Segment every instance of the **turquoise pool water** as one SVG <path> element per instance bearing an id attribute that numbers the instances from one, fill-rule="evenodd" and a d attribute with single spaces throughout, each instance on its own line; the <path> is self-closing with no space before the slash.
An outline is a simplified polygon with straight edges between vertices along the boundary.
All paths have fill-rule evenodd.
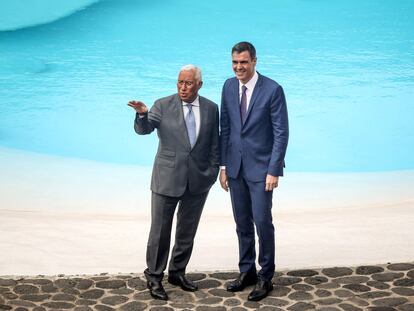
<path id="1" fill-rule="evenodd" d="M 113 163 L 151 165 L 157 144 L 156 135 L 140 137 L 133 132 L 134 113 L 126 104 L 129 99 L 140 99 L 151 105 L 154 99 L 174 93 L 177 70 L 185 63 L 195 63 L 203 69 L 204 85 L 200 93 L 219 103 L 222 84 L 226 78 L 231 76 L 230 49 L 237 41 L 248 40 L 254 43 L 258 51 L 258 70 L 284 86 L 288 102 L 291 134 L 286 162 L 288 171 L 351 172 L 414 169 L 414 1 L 369 0 L 365 1 L 292 0 L 234 1 L 193 1 L 187 0 L 165 1 L 107 0 L 91 5 L 80 11 L 48 24 L 11 31 L 0 31 L 0 146 L 44 153 Z"/>

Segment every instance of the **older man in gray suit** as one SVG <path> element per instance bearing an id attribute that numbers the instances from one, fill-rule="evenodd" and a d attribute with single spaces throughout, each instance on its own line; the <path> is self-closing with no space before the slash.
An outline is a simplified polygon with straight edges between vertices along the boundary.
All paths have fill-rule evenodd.
<path id="1" fill-rule="evenodd" d="M 202 211 L 210 188 L 216 180 L 219 168 L 219 157 L 218 106 L 211 101 L 197 94 L 202 85 L 201 70 L 193 65 L 187 65 L 182 67 L 178 77 L 177 88 L 178 93 L 156 101 L 149 112 L 145 104 L 139 101 L 131 101 L 127 104 L 136 110 L 135 131 L 141 135 L 148 134 L 157 129 L 159 140 L 159 145 L 153 168 L 151 185 L 152 197 L 152 213 L 151 226 L 147 248 L 147 268 L 145 272 L 148 287 L 153 298 L 167 300 L 168 297 L 161 283 L 167 264 L 169 252 L 172 223 L 175 210 L 178 203 L 177 223 L 175 243 L 168 268 L 168 283 L 180 286 L 183 290 L 192 291 L 197 290 L 197 286 L 185 276 L 186 267 L 191 255 L 194 239 Z"/>

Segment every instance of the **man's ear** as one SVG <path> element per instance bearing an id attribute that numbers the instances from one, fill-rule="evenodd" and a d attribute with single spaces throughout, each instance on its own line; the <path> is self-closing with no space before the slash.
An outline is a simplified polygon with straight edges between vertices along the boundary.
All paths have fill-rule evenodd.
<path id="1" fill-rule="evenodd" d="M 199 85 L 198 89 L 200 89 L 202 87 L 203 83 L 203 81 L 199 81 Z"/>

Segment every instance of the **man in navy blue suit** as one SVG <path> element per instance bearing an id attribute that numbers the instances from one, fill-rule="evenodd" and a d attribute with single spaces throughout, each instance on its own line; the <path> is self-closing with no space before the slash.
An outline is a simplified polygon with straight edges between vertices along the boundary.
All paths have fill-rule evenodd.
<path id="1" fill-rule="evenodd" d="M 283 176 L 284 160 L 288 142 L 288 117 L 285 97 L 282 87 L 276 82 L 256 72 L 255 68 L 257 60 L 254 46 L 248 42 L 241 42 L 232 47 L 232 65 L 236 76 L 227 80 L 224 84 L 222 93 L 220 134 L 221 162 L 220 182 L 223 189 L 230 192 L 239 244 L 239 268 L 240 272 L 239 277 L 227 284 L 227 290 L 233 292 L 242 290 L 247 286 L 256 284 L 254 290 L 249 294 L 248 299 L 254 301 L 264 299 L 273 288 L 272 281 L 275 269 L 275 241 L 271 210 L 273 190 L 278 186 L 279 176 Z M 258 262 L 261 267 L 260 271 L 256 272 L 255 231 L 255 226 L 259 241 L 259 251 Z"/>

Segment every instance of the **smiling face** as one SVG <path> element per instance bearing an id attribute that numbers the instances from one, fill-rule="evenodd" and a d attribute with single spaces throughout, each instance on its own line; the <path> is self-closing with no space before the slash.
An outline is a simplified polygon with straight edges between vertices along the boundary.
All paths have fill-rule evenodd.
<path id="1" fill-rule="evenodd" d="M 202 82 L 196 79 L 196 71 L 192 69 L 190 70 L 182 70 L 179 74 L 177 85 L 177 91 L 179 96 L 181 100 L 191 104 L 195 100 L 198 95 L 198 90 L 202 87 Z"/>
<path id="2" fill-rule="evenodd" d="M 256 60 L 256 58 L 252 58 L 250 55 L 249 51 L 244 51 L 239 53 L 235 52 L 232 55 L 232 66 L 235 73 L 237 79 L 241 81 L 244 84 L 248 82 L 253 76 L 255 72 Z"/>

